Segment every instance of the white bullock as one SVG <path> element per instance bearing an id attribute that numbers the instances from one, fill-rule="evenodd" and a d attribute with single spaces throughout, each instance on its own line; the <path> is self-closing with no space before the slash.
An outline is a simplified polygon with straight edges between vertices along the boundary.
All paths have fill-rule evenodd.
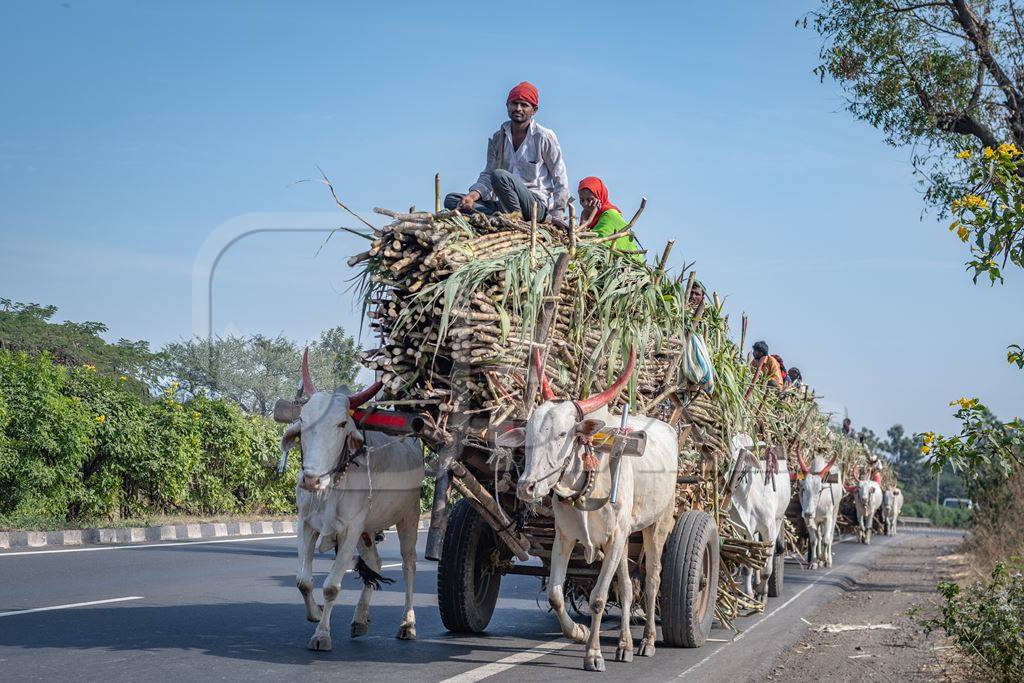
<path id="1" fill-rule="evenodd" d="M 406 588 L 404 617 L 396 636 L 401 639 L 416 639 L 413 593 L 420 488 L 424 474 L 422 449 L 417 439 L 392 437 L 375 432 L 361 434 L 349 412 L 379 390 L 379 383 L 353 396 L 316 391 L 309 376 L 307 356 L 303 357 L 303 391 L 307 397 L 296 420 L 290 423 L 281 442 L 282 466 L 289 452 L 297 443 L 301 448 L 302 466 L 297 485 L 297 506 L 299 515 L 297 584 L 305 602 L 308 621 L 319 623 L 307 646 L 311 650 L 331 650 L 330 617 L 345 572 L 352 568 L 356 552 L 360 556 L 354 567 L 365 584 L 351 621 L 351 637 L 367 633 L 370 595 L 381 581 L 389 581 L 380 576 L 380 561 L 373 540 L 375 533 L 396 525 Z M 319 538 L 320 552 L 336 549 L 336 557 L 323 585 L 324 604 L 322 609 L 314 599 L 312 567 L 314 549 Z"/>
<path id="2" fill-rule="evenodd" d="M 820 566 L 831 567 L 833 559 L 832 547 L 840 500 L 844 494 L 841 472 L 837 472 L 837 481 L 828 483 L 828 475 L 838 456 L 838 452 L 826 463 L 823 457 L 815 455 L 809 468 L 803 461 L 798 445 L 796 452 L 798 463 L 804 476 L 801 485 L 800 498 L 803 518 L 807 528 L 809 543 L 809 568 L 814 569 Z"/>
<path id="3" fill-rule="evenodd" d="M 775 566 L 775 554 L 781 546 L 780 542 L 785 521 L 785 512 L 791 497 L 791 485 L 785 455 L 776 459 L 775 454 L 782 450 L 773 446 L 768 459 L 759 458 L 753 453 L 754 443 L 748 434 L 740 434 L 733 437 L 732 444 L 733 473 L 730 478 L 731 496 L 730 518 L 749 540 L 770 541 L 774 544 L 766 565 L 761 571 L 755 596 L 752 571 L 743 571 L 745 592 L 752 597 L 761 597 L 767 592 L 767 584 Z"/>
<path id="4" fill-rule="evenodd" d="M 858 483 L 855 495 L 855 501 L 858 519 L 858 537 L 861 543 L 870 544 L 873 528 L 873 521 L 875 513 L 879 508 L 882 502 L 882 493 L 880 485 L 873 479 L 863 478 Z"/>
<path id="5" fill-rule="evenodd" d="M 534 410 L 525 427 L 509 430 L 497 442 L 507 447 L 525 446 L 525 466 L 516 493 L 522 501 L 536 503 L 551 492 L 555 528 L 547 596 L 566 637 L 587 644 L 583 668 L 590 671 L 603 671 L 605 666 L 600 647 L 600 625 L 612 578 L 618 572 L 619 599 L 624 616 L 615 661 L 632 661 L 634 651 L 628 616 L 631 612 L 632 586 L 628 569 L 626 550 L 630 533 L 642 530 L 645 561 L 646 629 L 636 653 L 645 656 L 654 656 L 656 635 L 655 610 L 660 583 L 662 550 L 674 524 L 675 492 L 678 454 L 676 431 L 665 422 L 640 416 L 627 419 L 626 429 L 646 431 L 647 445 L 642 457 L 621 457 L 617 499 L 589 512 L 573 505 L 590 480 L 594 489 L 611 490 L 609 457 L 601 457 L 592 477 L 585 470 L 589 440 L 607 425 L 618 426 L 620 418 L 611 415 L 606 406 L 627 383 L 636 363 L 633 352 L 623 373 L 606 391 L 582 401 L 556 401 L 538 367 L 545 401 Z M 589 600 L 592 617 L 591 629 L 575 623 L 565 611 L 563 588 L 570 555 L 577 542 L 583 546 L 588 564 L 603 554 L 602 566 Z"/>
<path id="6" fill-rule="evenodd" d="M 897 526 L 899 515 L 900 517 L 903 501 L 903 494 L 899 488 L 883 491 L 882 512 L 886 535 L 895 536 L 897 533 Z"/>

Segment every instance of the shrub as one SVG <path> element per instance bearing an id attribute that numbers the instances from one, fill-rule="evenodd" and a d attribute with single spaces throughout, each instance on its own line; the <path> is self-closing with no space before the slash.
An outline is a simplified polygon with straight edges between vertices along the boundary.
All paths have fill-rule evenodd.
<path id="1" fill-rule="evenodd" d="M 901 516 L 928 518 L 938 527 L 965 528 L 971 526 L 973 516 L 971 510 L 956 508 L 947 508 L 932 502 L 922 501 L 908 502 L 902 509 Z"/>
<path id="2" fill-rule="evenodd" d="M 1024 576 L 1019 572 L 1012 572 L 1000 562 L 992 572 L 990 580 L 980 581 L 964 589 L 954 583 L 944 582 L 939 585 L 939 591 L 944 601 L 940 606 L 940 617 L 923 621 L 929 631 L 941 628 L 952 639 L 956 646 L 985 676 L 1000 681 L 1024 681 Z"/>
<path id="3" fill-rule="evenodd" d="M 294 510 L 294 474 L 298 465 L 295 458 L 288 476 L 278 477 L 272 466 L 277 461 L 280 427 L 266 418 L 246 416 L 236 405 L 201 395 L 183 403 L 174 399 L 172 390 L 155 399 L 141 395 L 127 377 L 99 375 L 92 366 L 68 367 L 55 364 L 45 353 L 37 357 L 0 350 L 0 522 L 43 518 L 72 521 L 138 516 L 155 513 L 282 513 Z"/>

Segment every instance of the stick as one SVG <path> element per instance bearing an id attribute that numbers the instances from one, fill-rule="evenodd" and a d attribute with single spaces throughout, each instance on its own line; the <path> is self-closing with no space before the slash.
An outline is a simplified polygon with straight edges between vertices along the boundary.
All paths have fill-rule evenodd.
<path id="1" fill-rule="evenodd" d="M 569 251 L 570 259 L 574 258 L 577 245 L 577 239 L 575 221 L 575 211 L 574 206 L 571 202 L 568 206 L 568 213 L 569 219 L 568 226 L 570 247 Z"/>
<path id="2" fill-rule="evenodd" d="M 530 227 L 530 254 L 531 270 L 536 269 L 536 253 L 537 231 L 537 204 L 534 200 L 532 203 L 532 211 Z"/>
<path id="3" fill-rule="evenodd" d="M 739 349 L 739 353 L 741 360 L 744 356 L 745 340 L 747 335 L 748 323 L 748 316 L 744 311 L 742 315 L 741 336 L 741 341 Z"/>
<path id="4" fill-rule="evenodd" d="M 688 305 L 690 298 L 692 288 L 695 282 L 695 270 L 691 270 L 688 279 L 685 290 L 684 299 L 684 306 Z"/>
<path id="5" fill-rule="evenodd" d="M 653 278 L 653 284 L 656 286 L 659 282 L 669 255 L 675 243 L 675 240 L 668 240 L 661 256 L 657 264 L 656 272 Z"/>
<path id="6" fill-rule="evenodd" d="M 620 231 L 607 236 L 596 239 L 594 243 L 602 243 L 614 240 L 629 234 L 638 219 L 646 207 L 647 198 L 642 198 L 640 206 L 628 224 Z"/>
<path id="7" fill-rule="evenodd" d="M 434 209 L 435 213 L 441 212 L 441 188 L 440 173 L 436 173 L 434 179 L 434 196 L 435 194 Z"/>

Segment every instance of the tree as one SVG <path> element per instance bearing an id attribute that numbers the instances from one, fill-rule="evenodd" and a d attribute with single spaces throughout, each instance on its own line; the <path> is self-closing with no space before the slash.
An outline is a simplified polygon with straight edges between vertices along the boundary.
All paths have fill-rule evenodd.
<path id="1" fill-rule="evenodd" d="M 168 344 L 162 351 L 164 384 L 186 397 L 195 396 L 205 392 L 233 401 L 249 413 L 268 416 L 277 398 L 294 396 L 300 383 L 302 350 L 284 336 L 272 337 L 256 334 L 244 337 L 232 336 L 207 340 L 198 338 Z M 310 345 L 310 368 L 314 384 L 320 389 L 355 390 L 354 381 L 359 369 L 358 356 L 359 350 L 353 338 L 339 326 L 323 332 L 319 340 Z"/>
<path id="2" fill-rule="evenodd" d="M 914 145 L 914 167 L 928 180 L 927 201 L 944 208 L 968 192 L 970 158 L 954 156 L 966 145 L 995 149 L 1002 143 L 1012 143 L 1024 150 L 1024 17 L 1014 0 L 824 0 L 820 8 L 809 15 L 814 29 L 824 38 L 815 72 L 822 79 L 830 75 L 847 93 L 847 109 L 855 116 L 882 130 L 889 145 Z"/>
<path id="3" fill-rule="evenodd" d="M 51 321 L 58 311 L 57 306 L 17 302 L 7 298 L 0 298 L 0 346 L 13 352 L 23 351 L 34 356 L 46 351 L 60 364 L 72 366 L 88 365 L 103 374 L 128 376 L 142 383 L 149 382 L 155 357 L 150 351 L 148 342 L 123 339 L 114 344 L 107 343 L 100 335 L 108 330 L 104 324 L 92 321 L 55 323 Z"/>

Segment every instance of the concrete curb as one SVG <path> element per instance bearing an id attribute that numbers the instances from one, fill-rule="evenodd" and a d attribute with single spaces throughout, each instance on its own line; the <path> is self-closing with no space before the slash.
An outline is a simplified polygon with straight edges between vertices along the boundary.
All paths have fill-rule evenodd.
<path id="1" fill-rule="evenodd" d="M 30 548 L 80 546 L 97 544 L 114 545 L 159 541 L 212 539 L 218 538 L 295 534 L 295 521 L 255 521 L 249 522 L 190 523 L 147 527 L 97 528 L 77 530 L 48 531 L 0 531 L 0 551 Z"/>

